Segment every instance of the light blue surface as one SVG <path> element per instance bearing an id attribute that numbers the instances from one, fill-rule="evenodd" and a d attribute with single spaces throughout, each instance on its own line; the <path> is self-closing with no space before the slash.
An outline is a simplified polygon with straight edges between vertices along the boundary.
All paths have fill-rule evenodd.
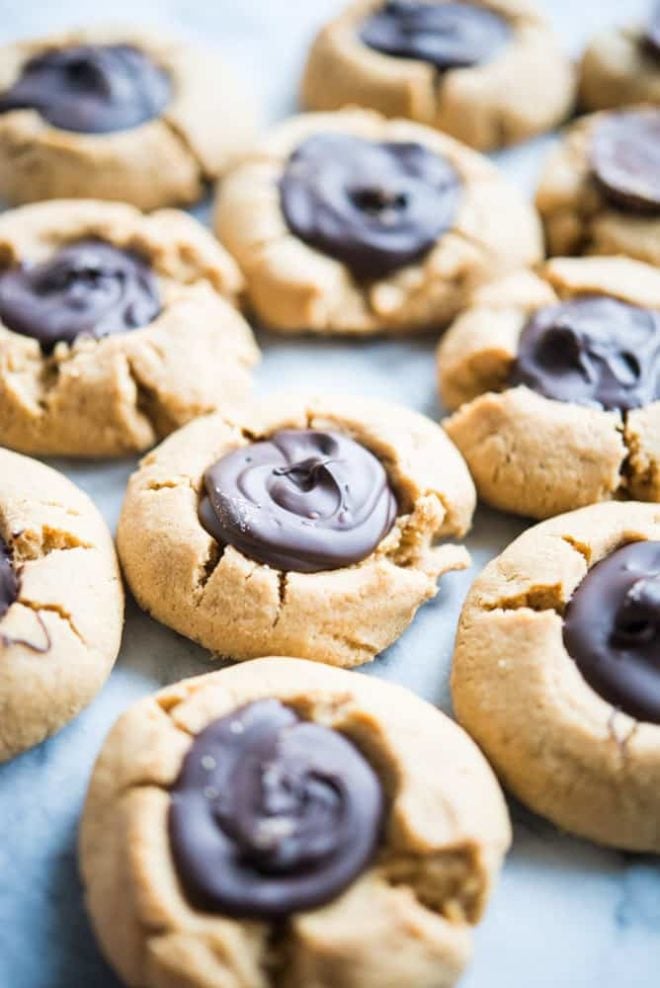
<path id="1" fill-rule="evenodd" d="M 91 765 L 106 732 L 116 716 L 134 700 L 162 684 L 212 668 L 202 650 L 155 624 L 129 603 L 124 643 L 117 668 L 96 703 L 56 738 L 0 769 L 0 988 L 117 988 L 118 983 L 99 955 L 83 909 L 75 859 L 76 824 Z M 475 939 L 475 960 L 462 985 L 471 988 L 660 988 L 660 865 L 657 860 L 608 852 L 564 835 L 515 806 L 515 844 L 489 912 Z M 340 0 L 227 0 L 175 2 L 116 0 L 107 7 L 77 0 L 0 2 L 0 38 L 25 35 L 94 18 L 157 23 L 217 42 L 260 95 L 268 120 L 294 109 L 295 85 L 304 48 L 316 25 L 342 5 Z M 379 342 L 357 345 L 281 341 L 264 337 L 265 359 L 259 375 L 265 390 L 305 386 L 312 378 L 319 389 L 357 390 L 398 400 L 436 416 L 432 344 Z M 522 528 L 519 522 L 482 509 L 469 543 L 475 561 L 471 572 L 447 578 L 436 600 L 425 608 L 404 637 L 365 673 L 398 680 L 448 710 L 447 677 L 456 617 L 465 592 L 478 569 Z M 610 20 L 631 18 L 646 7 L 642 0 L 546 0 L 545 5 L 572 52 L 577 52 L 585 36 Z M 91 494 L 114 526 L 131 462 L 106 465 L 58 464 Z M 499 156 L 514 181 L 531 190 L 546 141 Z"/>

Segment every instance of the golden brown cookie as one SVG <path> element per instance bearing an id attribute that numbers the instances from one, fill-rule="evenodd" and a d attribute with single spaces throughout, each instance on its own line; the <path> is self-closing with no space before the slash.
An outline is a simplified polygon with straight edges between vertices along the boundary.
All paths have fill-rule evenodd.
<path id="1" fill-rule="evenodd" d="M 446 136 L 407 121 L 389 121 L 370 111 L 349 110 L 332 114 L 305 114 L 278 126 L 222 184 L 217 198 L 215 229 L 245 273 L 250 303 L 265 324 L 282 331 L 365 335 L 380 332 L 401 334 L 440 328 L 461 309 L 474 286 L 499 273 L 534 263 L 542 257 L 542 245 L 537 216 L 490 162 Z"/>
<path id="2" fill-rule="evenodd" d="M 123 621 L 123 592 L 112 539 L 104 521 L 87 496 L 56 470 L 0 447 L 0 762 L 6 761 L 56 732 L 92 700 L 107 678 L 119 650 Z"/>
<path id="3" fill-rule="evenodd" d="M 464 455 L 482 500 L 500 509 L 540 519 L 599 501 L 628 496 L 641 500 L 660 501 L 660 403 L 658 365 L 660 358 L 660 272 L 647 265 L 622 258 L 556 259 L 545 264 L 539 275 L 519 273 L 481 290 L 451 328 L 438 349 L 439 389 L 445 405 L 455 413 L 444 422 L 445 429 Z"/>
<path id="4" fill-rule="evenodd" d="M 45 199 L 80 197 L 126 201 L 144 209 L 194 202 L 201 196 L 206 182 L 215 178 L 250 145 L 254 135 L 254 112 L 238 83 L 215 52 L 144 29 L 96 26 L 5 45 L 0 52 L 0 196 L 14 205 Z"/>
<path id="5" fill-rule="evenodd" d="M 233 261 L 205 229 L 185 213 L 166 209 L 147 216 L 128 205 L 71 199 L 22 207 L 0 216 L 0 442 L 21 451 L 43 455 L 111 456 L 144 449 L 191 418 L 241 400 L 251 385 L 251 370 L 259 355 L 250 329 L 235 307 L 243 281 Z"/>
<path id="6" fill-rule="evenodd" d="M 579 102 L 584 109 L 592 111 L 614 108 L 641 103 L 660 104 L 660 5 L 656 4 L 645 21 L 614 26 L 599 33 L 591 40 L 582 58 L 580 72 Z"/>
<path id="7" fill-rule="evenodd" d="M 292 988 L 449 988 L 456 983 L 469 955 L 470 926 L 479 920 L 511 836 L 506 808 L 492 772 L 472 741 L 442 713 L 399 686 L 292 658 L 266 658 L 173 685 L 133 706 L 115 725 L 96 764 L 84 813 L 79 852 L 89 909 L 104 952 L 128 985 L 198 988 L 218 984 L 263 988 L 285 983 Z M 198 890 L 200 850 L 212 883 L 200 901 Z M 231 845 L 240 831 L 243 848 L 240 864 Z M 281 860 L 278 870 L 268 873 L 268 858 Z M 366 849 L 356 867 L 355 846 Z M 341 874 L 348 855 L 353 872 Z M 262 731 L 257 751 L 254 729 Z"/>
<path id="8" fill-rule="evenodd" d="M 574 70 L 538 7 L 527 0 L 474 0 L 470 3 L 450 3 L 425 0 L 411 4 L 396 0 L 357 0 L 320 31 L 312 48 L 302 83 L 302 104 L 311 110 L 334 110 L 353 103 L 374 109 L 390 117 L 405 117 L 447 133 L 473 147 L 485 151 L 516 143 L 554 127 L 567 117 L 573 102 L 575 86 Z"/>
<path id="9" fill-rule="evenodd" d="M 581 118 L 567 129 L 560 144 L 551 152 L 543 170 L 536 197 L 536 204 L 544 224 L 549 252 L 553 255 L 624 255 L 660 267 L 660 108 L 643 106 L 589 115 Z"/>
<path id="10" fill-rule="evenodd" d="M 630 502 L 593 506 L 547 521 L 526 531 L 483 571 L 468 595 L 459 625 L 452 679 L 453 702 L 460 722 L 474 737 L 506 785 L 524 803 L 559 826 L 600 843 L 635 851 L 660 852 L 660 669 L 658 665 L 660 618 L 657 589 L 660 576 L 660 508 Z"/>
<path id="11" fill-rule="evenodd" d="M 475 500 L 474 487 L 459 453 L 436 424 L 416 413 L 386 402 L 344 396 L 309 398 L 282 395 L 245 407 L 234 418 L 218 415 L 199 419 L 174 435 L 146 457 L 129 483 L 118 530 L 118 544 L 125 575 L 139 603 L 153 616 L 217 654 L 241 661 L 271 652 L 315 659 L 334 665 L 354 666 L 371 660 L 402 634 L 420 605 L 437 594 L 437 579 L 447 571 L 464 568 L 470 560 L 464 548 L 453 544 L 437 544 L 439 539 L 462 536 L 470 526 Z"/>

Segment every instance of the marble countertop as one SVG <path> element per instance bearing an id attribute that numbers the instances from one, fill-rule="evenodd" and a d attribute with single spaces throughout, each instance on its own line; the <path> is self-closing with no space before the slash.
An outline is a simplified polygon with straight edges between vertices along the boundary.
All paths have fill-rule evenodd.
<path id="1" fill-rule="evenodd" d="M 92 762 L 112 721 L 133 701 L 163 684 L 213 668 L 204 651 L 150 620 L 129 601 L 123 647 L 115 672 L 95 703 L 55 738 L 0 769 L 0 988 L 118 988 L 119 983 L 98 953 L 83 907 L 75 853 L 77 821 Z M 475 935 L 475 958 L 461 985 L 471 988 L 660 988 L 660 863 L 655 859 L 610 852 L 560 833 L 514 804 L 515 843 L 485 920 Z M 296 82 L 306 47 L 316 26 L 343 5 L 338 0 L 113 0 L 111 18 L 133 23 L 154 23 L 217 43 L 261 98 L 265 120 L 274 120 L 294 110 Z M 312 381 L 317 388 L 382 395 L 437 417 L 432 342 L 331 343 L 283 341 L 271 336 L 260 338 L 265 353 L 258 380 L 263 390 L 302 389 Z M 469 572 L 446 577 L 436 600 L 424 608 L 408 632 L 364 673 L 401 682 L 448 711 L 448 674 L 455 624 L 463 597 L 476 572 L 523 528 L 520 522 L 481 508 L 468 543 L 475 564 Z M 0 1 L 0 40 L 109 17 L 104 8 L 79 0 Z M 577 53 L 586 37 L 605 23 L 634 17 L 645 9 L 646 0 L 545 0 L 544 5 L 571 52 Z M 55 463 L 92 496 L 113 526 L 116 522 L 125 483 L 135 461 L 104 464 Z M 549 138 L 497 156 L 513 181 L 531 193 Z"/>

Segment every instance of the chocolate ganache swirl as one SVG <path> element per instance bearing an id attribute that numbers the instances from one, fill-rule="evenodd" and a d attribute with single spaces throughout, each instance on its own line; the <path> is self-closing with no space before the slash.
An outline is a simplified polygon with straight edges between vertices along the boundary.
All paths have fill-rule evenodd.
<path id="1" fill-rule="evenodd" d="M 200 505 L 200 518 L 205 528 L 222 544 L 232 545 L 247 556 L 277 569 L 310 572 L 339 568 L 361 561 L 374 550 L 393 525 L 397 512 L 397 503 L 381 462 L 365 447 L 344 435 L 313 430 L 283 430 L 266 439 L 231 452 L 212 465 L 205 473 L 205 494 Z"/>
<path id="2" fill-rule="evenodd" d="M 17 599 L 19 590 L 19 584 L 17 576 L 12 565 L 11 554 L 9 548 L 2 538 L 0 538 L 0 618 L 2 618 L 11 606 Z"/>
<path id="3" fill-rule="evenodd" d="M 102 133 L 131 129 L 159 116 L 170 100 L 172 87 L 169 76 L 143 52 L 127 44 L 110 45 L 85 45 L 49 50 L 25 63 L 21 74 L 12 87 L 0 95 L 0 113 L 23 109 L 35 109 L 49 123 L 61 129 L 84 133 Z"/>
<path id="4" fill-rule="evenodd" d="M 623 411 L 648 404 L 660 398 L 660 311 L 644 309 L 606 296 L 581 296 L 555 306 L 540 309 L 532 317 L 522 332 L 517 358 L 510 377 L 511 386 L 524 385 L 550 399 Z"/>
<path id="5" fill-rule="evenodd" d="M 37 339 L 46 353 L 59 342 L 71 343 L 80 336 L 99 337 L 128 331 L 149 324 L 161 312 L 157 281 L 147 261 L 131 251 L 123 250 L 103 241 L 81 240 L 65 246 L 49 259 L 39 264 L 24 264 L 5 270 L 0 276 L 0 319 L 11 331 Z"/>
<path id="6" fill-rule="evenodd" d="M 194 907 L 241 918 L 276 919 L 325 904 L 337 896 L 367 867 L 375 852 L 383 827 L 384 799 L 379 780 L 368 762 L 350 741 L 330 728 L 301 720 L 293 710 L 272 699 L 258 700 L 214 722 L 196 737 L 171 792 L 169 834 L 175 866 L 186 894 Z"/>
<path id="7" fill-rule="evenodd" d="M 491 10 L 465 2 L 443 2 L 431 3 L 418 0 L 388 0 L 365 20 L 358 36 L 365 45 L 386 55 L 428 62 L 440 71 L 471 66 L 483 63 L 495 57 L 511 39 L 511 26 L 502 16 Z"/>
<path id="8" fill-rule="evenodd" d="M 564 644 L 586 681 L 598 694 L 615 707 L 639 720 L 660 724 L 660 542 L 642 541 L 629 544 L 617 550 L 593 567 L 576 590 L 567 608 L 564 624 Z"/>
<path id="9" fill-rule="evenodd" d="M 371 280 L 383 277 L 424 257 L 442 235 L 453 225 L 460 197 L 461 181 L 450 162 L 417 143 L 379 143 L 342 133 L 322 133 L 310 137 L 297 148 L 288 161 L 280 183 L 281 204 L 286 222 L 292 232 L 307 244 L 344 263 L 357 280 Z"/>
<path id="10" fill-rule="evenodd" d="M 654 215 L 660 214 L 660 108 L 640 109 L 608 114 L 596 127 L 592 137 L 590 153 L 592 172 L 598 186 L 606 197 L 614 206 L 630 212 Z"/>

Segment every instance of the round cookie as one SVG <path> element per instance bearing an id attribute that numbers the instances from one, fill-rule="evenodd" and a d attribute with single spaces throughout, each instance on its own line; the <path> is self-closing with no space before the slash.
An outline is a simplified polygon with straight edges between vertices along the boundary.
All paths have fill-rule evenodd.
<path id="1" fill-rule="evenodd" d="M 660 523 L 659 507 L 630 502 L 591 506 L 545 522 L 526 531 L 483 571 L 467 596 L 458 631 L 452 681 L 454 707 L 460 722 L 471 733 L 506 785 L 524 803 L 559 826 L 600 843 L 634 851 L 660 853 Z"/>
<path id="2" fill-rule="evenodd" d="M 542 240 L 535 211 L 506 183 L 490 162 L 446 136 L 407 121 L 389 121 L 369 111 L 349 110 L 336 113 L 300 115 L 279 126 L 225 179 L 219 190 L 215 217 L 216 231 L 244 271 L 250 300 L 259 317 L 269 326 L 287 332 L 340 333 L 362 335 L 379 332 L 402 334 L 440 328 L 461 309 L 472 287 L 502 272 L 537 262 L 542 257 Z"/>
<path id="3" fill-rule="evenodd" d="M 123 621 L 123 592 L 112 539 L 104 521 L 88 497 L 56 470 L 0 447 L 0 724 L 0 762 L 6 761 L 55 733 L 81 711 L 96 695 L 109 674 L 119 650 Z"/>
<path id="4" fill-rule="evenodd" d="M 0 217 L 0 443 L 36 455 L 112 456 L 145 449 L 189 419 L 243 399 L 251 384 L 251 370 L 259 355 L 250 329 L 235 307 L 243 281 L 233 261 L 211 235 L 191 216 L 170 209 L 145 215 L 129 205 L 80 200 L 35 204 L 7 212 Z"/>
<path id="5" fill-rule="evenodd" d="M 536 197 L 536 204 L 544 223 L 549 251 L 553 255 L 625 255 L 660 267 L 660 108 L 643 106 L 589 115 L 580 119 L 569 128 L 560 144 L 552 151 L 543 170 Z"/>
<path id="6" fill-rule="evenodd" d="M 660 501 L 660 271 L 626 258 L 584 258 L 550 260 L 539 274 L 519 273 L 481 290 L 441 342 L 438 352 L 439 389 L 446 407 L 458 410 L 443 423 L 447 432 L 464 455 L 482 500 L 500 509 L 540 519 L 592 503 L 626 496 L 645 501 Z"/>
<path id="7" fill-rule="evenodd" d="M 580 74 L 579 103 L 586 110 L 595 111 L 643 103 L 660 105 L 660 4 L 656 3 L 645 22 L 612 27 L 595 36 L 587 48 L 582 58 Z"/>
<path id="8" fill-rule="evenodd" d="M 515 143 L 553 128 L 567 117 L 574 100 L 575 74 L 568 58 L 561 51 L 550 26 L 535 5 L 525 0 L 473 0 L 469 2 L 422 0 L 357 0 L 320 31 L 312 48 L 302 83 L 302 104 L 312 110 L 334 110 L 353 103 L 372 108 L 390 117 L 405 117 L 447 133 L 483 152 Z"/>
<path id="9" fill-rule="evenodd" d="M 13 205 L 53 198 L 91 198 L 127 201 L 145 210 L 196 201 L 204 191 L 205 183 L 217 177 L 251 144 L 255 129 L 253 111 L 233 76 L 215 52 L 144 30 L 95 26 L 2 46 L 0 59 L 0 197 Z"/>
<path id="10" fill-rule="evenodd" d="M 437 594 L 437 579 L 447 571 L 464 568 L 470 560 L 463 546 L 437 543 L 440 538 L 463 536 L 470 524 L 475 502 L 474 487 L 461 456 L 435 423 L 402 407 L 380 401 L 342 396 L 317 397 L 279 396 L 245 407 L 234 418 L 218 415 L 196 420 L 147 455 L 129 483 L 118 529 L 118 546 L 125 575 L 139 603 L 154 617 L 221 656 L 242 660 L 268 653 L 290 654 L 348 667 L 370 661 L 403 633 L 420 605 Z"/>
<path id="11" fill-rule="evenodd" d="M 400 686 L 292 658 L 264 658 L 173 685 L 131 707 L 111 731 L 94 771 L 81 826 L 80 858 L 88 905 L 103 951 L 127 984 L 194 988 L 233 983 L 263 988 L 286 982 L 292 988 L 418 988 L 423 985 L 451 988 L 468 960 L 471 926 L 480 918 L 510 839 L 507 811 L 493 774 L 472 740 L 444 715 Z M 305 893 L 315 906 L 303 905 Z"/>

